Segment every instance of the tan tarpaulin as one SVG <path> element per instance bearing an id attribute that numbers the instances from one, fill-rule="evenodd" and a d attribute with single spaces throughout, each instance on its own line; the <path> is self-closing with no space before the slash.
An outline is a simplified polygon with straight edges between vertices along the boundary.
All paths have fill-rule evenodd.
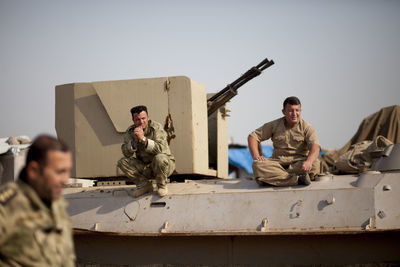
<path id="1" fill-rule="evenodd" d="M 333 166 L 335 161 L 342 155 L 348 151 L 351 146 L 357 143 L 367 140 L 372 140 L 376 137 L 380 135 L 385 137 L 391 141 L 396 144 L 400 143 L 400 105 L 396 105 L 383 108 L 377 112 L 365 118 L 361 123 L 355 135 L 339 150 L 333 150 L 329 151 L 324 155 L 320 158 L 322 165 L 322 171 L 332 171 Z"/>

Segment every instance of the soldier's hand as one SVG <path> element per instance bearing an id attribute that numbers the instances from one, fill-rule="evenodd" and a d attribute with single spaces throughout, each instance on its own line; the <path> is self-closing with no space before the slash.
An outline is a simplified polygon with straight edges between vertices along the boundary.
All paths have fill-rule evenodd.
<path id="1" fill-rule="evenodd" d="M 262 161 L 268 160 L 263 156 L 257 156 L 253 158 L 253 160 Z"/>
<path id="2" fill-rule="evenodd" d="M 312 163 L 311 163 L 307 161 L 303 162 L 301 170 L 307 172 L 309 172 L 310 171 L 312 167 Z"/>
<path id="3" fill-rule="evenodd" d="M 134 134 L 135 140 L 137 143 L 139 139 L 140 141 L 144 136 L 143 128 L 140 126 L 136 127 L 134 130 Z"/>

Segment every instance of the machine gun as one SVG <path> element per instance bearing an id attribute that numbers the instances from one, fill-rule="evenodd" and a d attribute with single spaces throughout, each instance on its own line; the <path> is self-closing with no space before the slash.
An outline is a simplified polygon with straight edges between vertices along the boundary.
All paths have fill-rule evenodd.
<path id="1" fill-rule="evenodd" d="M 222 106 L 232 98 L 237 95 L 237 90 L 243 85 L 255 77 L 261 74 L 263 70 L 264 70 L 274 64 L 274 60 L 268 60 L 266 57 L 259 65 L 255 66 L 250 69 L 244 74 L 236 80 L 214 95 L 207 100 L 208 116 L 212 114 L 219 108 Z"/>

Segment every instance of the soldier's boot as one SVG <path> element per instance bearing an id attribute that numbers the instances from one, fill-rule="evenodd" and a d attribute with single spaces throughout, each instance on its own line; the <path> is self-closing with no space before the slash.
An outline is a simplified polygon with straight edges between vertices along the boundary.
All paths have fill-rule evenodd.
<path id="1" fill-rule="evenodd" d="M 260 180 L 259 177 L 256 177 L 255 180 L 258 185 L 262 187 L 264 186 L 268 186 L 268 184 Z"/>
<path id="2" fill-rule="evenodd" d="M 155 177 L 156 182 L 158 187 L 158 195 L 162 197 L 167 195 L 168 194 L 167 183 L 167 179 L 170 174 L 171 170 L 171 163 L 167 155 L 163 154 L 159 154 L 154 157 L 154 158 L 151 164 L 152 171 Z"/>
<path id="3" fill-rule="evenodd" d="M 167 185 L 158 184 L 158 188 L 157 192 L 160 197 L 163 197 L 167 195 L 168 193 Z"/>
<path id="4" fill-rule="evenodd" d="M 132 196 L 135 198 L 138 198 L 140 196 L 144 195 L 144 194 L 153 192 L 153 190 L 154 190 L 151 182 L 148 182 L 142 186 L 137 187 L 137 189 L 133 192 Z"/>
<path id="5" fill-rule="evenodd" d="M 311 184 L 311 180 L 309 174 L 307 173 L 305 174 L 303 174 L 299 175 L 298 180 L 298 184 L 301 185 L 309 185 Z"/>
<path id="6" fill-rule="evenodd" d="M 167 195 L 168 194 L 167 183 L 167 178 L 163 175 L 158 175 L 157 177 L 156 175 L 157 189 L 158 187 L 157 192 L 160 197 L 163 197 Z"/>

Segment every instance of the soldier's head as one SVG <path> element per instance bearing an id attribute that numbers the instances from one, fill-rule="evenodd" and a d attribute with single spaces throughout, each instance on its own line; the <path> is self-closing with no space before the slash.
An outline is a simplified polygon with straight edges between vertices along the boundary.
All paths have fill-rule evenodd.
<path id="1" fill-rule="evenodd" d="M 20 178 L 30 185 L 38 193 L 39 197 L 45 201 L 50 202 L 57 199 L 61 196 L 63 186 L 67 184 L 72 166 L 72 155 L 66 144 L 59 140 L 47 135 L 39 135 L 33 142 L 29 149 L 26 160 L 26 164 L 21 173 Z"/>
<path id="2" fill-rule="evenodd" d="M 149 119 L 149 116 L 147 111 L 147 107 L 143 105 L 133 107 L 130 111 L 132 116 L 132 119 L 136 127 L 142 127 L 142 128 L 144 131 L 147 127 Z"/>
<path id="3" fill-rule="evenodd" d="M 284 114 L 287 124 L 291 127 L 295 125 L 300 119 L 301 115 L 301 104 L 300 100 L 296 97 L 294 96 L 290 96 L 285 99 L 283 103 L 283 107 L 282 112 Z"/>

